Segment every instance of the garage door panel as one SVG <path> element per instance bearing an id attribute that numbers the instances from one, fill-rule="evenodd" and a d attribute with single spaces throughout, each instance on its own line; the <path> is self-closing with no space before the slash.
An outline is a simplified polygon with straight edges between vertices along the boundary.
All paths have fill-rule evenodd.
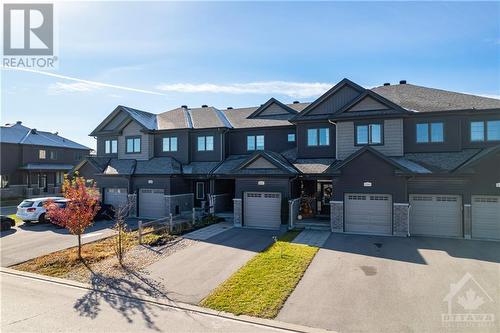
<path id="1" fill-rule="evenodd" d="M 346 194 L 345 199 L 345 230 L 348 232 L 375 234 L 383 234 L 388 235 L 392 234 L 392 198 L 390 195 L 380 194 L 355 194 Z"/>
<path id="2" fill-rule="evenodd" d="M 141 217 L 160 218 L 166 216 L 166 205 L 165 200 L 164 189 L 139 189 L 139 214 Z"/>
<path id="3" fill-rule="evenodd" d="M 410 233 L 414 235 L 436 236 L 449 237 L 462 237 L 462 206 L 461 197 L 456 195 L 410 195 Z"/>
<path id="4" fill-rule="evenodd" d="M 500 240 L 500 196 L 486 196 L 472 195 L 472 224 L 471 237 L 477 239 L 489 239 Z"/>
<path id="5" fill-rule="evenodd" d="M 262 228 L 279 229 L 281 222 L 281 193 L 269 192 L 244 192 L 244 225 L 248 227 Z"/>
<path id="6" fill-rule="evenodd" d="M 125 206 L 128 202 L 128 192 L 126 188 L 106 188 L 105 191 L 105 196 L 104 203 L 107 204 L 112 205 L 116 210 L 117 208 Z"/>

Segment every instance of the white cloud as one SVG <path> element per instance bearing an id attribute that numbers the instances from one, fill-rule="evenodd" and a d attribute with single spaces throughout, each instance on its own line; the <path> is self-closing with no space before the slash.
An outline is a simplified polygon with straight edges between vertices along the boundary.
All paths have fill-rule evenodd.
<path id="1" fill-rule="evenodd" d="M 48 72 L 29 69 L 24 68 L 2 67 L 2 69 L 7 70 L 14 70 L 28 72 L 62 79 L 79 83 L 80 84 L 67 84 L 58 82 L 54 85 L 49 86 L 49 93 L 54 93 L 56 90 L 59 94 L 65 91 L 74 92 L 85 92 L 99 89 L 100 88 L 109 88 L 129 91 L 148 94 L 159 95 L 166 95 L 162 93 L 157 91 L 140 89 L 117 85 L 110 84 L 96 81 L 92 81 Z"/>
<path id="2" fill-rule="evenodd" d="M 156 86 L 156 89 L 167 92 L 198 93 L 216 93 L 239 94 L 278 94 L 301 98 L 319 96 L 334 85 L 330 83 L 306 82 L 267 81 L 261 82 L 238 83 L 226 84 L 220 84 L 206 83 L 198 84 L 184 83 L 162 84 Z"/>

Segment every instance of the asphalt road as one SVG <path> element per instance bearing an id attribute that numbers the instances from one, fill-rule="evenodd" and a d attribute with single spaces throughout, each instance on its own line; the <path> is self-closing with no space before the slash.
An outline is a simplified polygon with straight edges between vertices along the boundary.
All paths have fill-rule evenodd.
<path id="1" fill-rule="evenodd" d="M 21 277 L 1 272 L 1 332 L 127 332 L 283 332 L 283 330 L 231 319 L 223 318 L 198 312 L 194 312 L 126 297 L 118 296 L 72 286 L 25 277 Z"/>
<path id="2" fill-rule="evenodd" d="M 0 234 L 0 250 L 1 266 L 6 267 L 49 253 L 77 245 L 77 240 L 76 236 L 69 234 L 67 230 L 51 224 L 36 224 L 24 223 Z M 113 234 L 112 228 L 114 221 L 97 221 L 86 232 L 82 237 L 82 242 L 86 243 L 107 237 Z M 137 229 L 137 219 L 132 219 L 128 223 L 130 229 Z"/>

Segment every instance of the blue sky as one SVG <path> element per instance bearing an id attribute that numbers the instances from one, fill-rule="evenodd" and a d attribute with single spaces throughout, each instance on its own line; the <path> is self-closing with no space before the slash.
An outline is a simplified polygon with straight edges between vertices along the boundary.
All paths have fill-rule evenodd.
<path id="1" fill-rule="evenodd" d="M 91 147 L 95 146 L 94 139 L 87 136 L 117 105 L 121 104 L 156 113 L 186 104 L 195 107 L 206 104 L 222 108 L 260 105 L 273 96 L 284 102 L 312 100 L 345 76 L 367 88 L 404 79 L 414 84 L 482 95 L 500 96 L 500 3 L 472 3 L 344 2 L 209 3 L 123 2 L 56 3 L 59 32 L 59 68 L 49 76 L 33 72 L 2 70 L 1 123 L 22 120 L 27 126 L 53 131 Z"/>

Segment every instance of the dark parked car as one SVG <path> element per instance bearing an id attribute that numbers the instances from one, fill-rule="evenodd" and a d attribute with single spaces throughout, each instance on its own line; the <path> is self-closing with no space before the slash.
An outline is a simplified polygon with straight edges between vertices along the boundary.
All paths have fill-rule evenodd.
<path id="1" fill-rule="evenodd" d="M 11 229 L 11 227 L 15 226 L 15 220 L 9 217 L 4 215 L 0 215 L 1 225 L 0 230 L 2 231 L 6 231 Z"/>

